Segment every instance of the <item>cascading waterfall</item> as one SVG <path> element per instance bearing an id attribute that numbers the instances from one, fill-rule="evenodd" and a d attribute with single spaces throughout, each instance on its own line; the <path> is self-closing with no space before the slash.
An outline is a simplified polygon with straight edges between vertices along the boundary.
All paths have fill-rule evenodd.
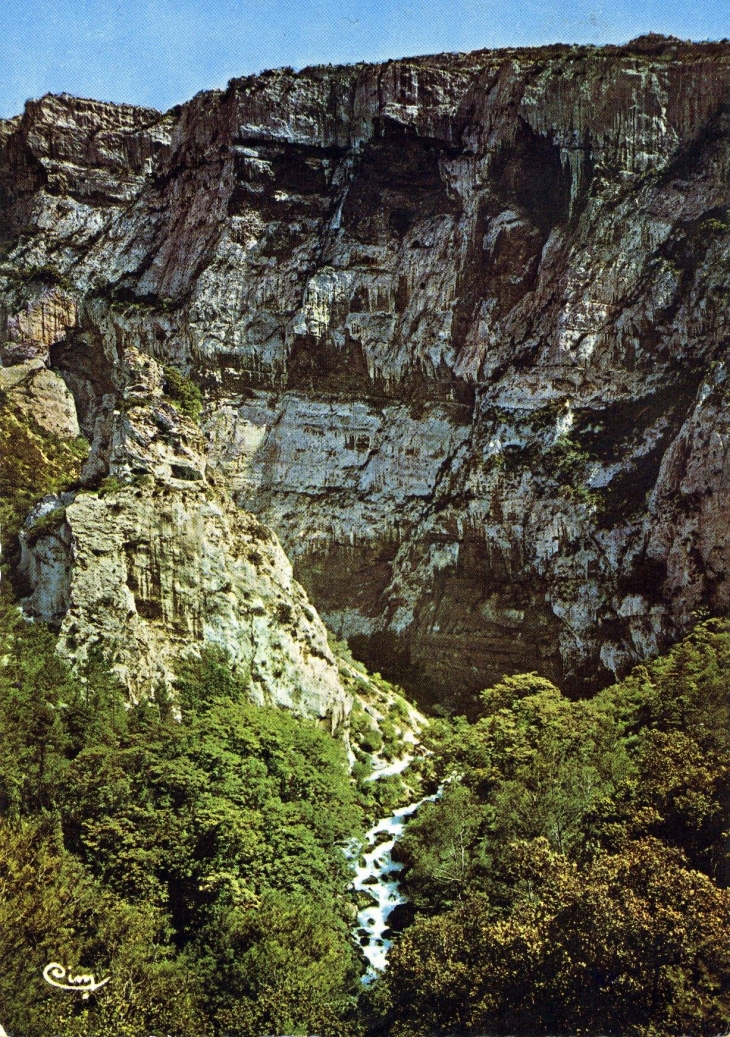
<path id="1" fill-rule="evenodd" d="M 347 851 L 351 860 L 357 860 L 352 889 L 365 892 L 372 898 L 373 903 L 358 912 L 356 926 L 353 931 L 368 962 L 368 968 L 361 981 L 366 985 L 372 982 L 385 967 L 387 958 L 392 942 L 386 935 L 389 930 L 388 919 L 396 907 L 407 902 L 407 898 L 401 893 L 397 876 L 404 866 L 392 859 L 392 849 L 402 834 L 408 819 L 416 812 L 423 803 L 437 800 L 443 791 L 441 786 L 437 792 L 405 807 L 400 808 L 387 818 L 382 819 L 365 834 L 365 842 L 368 848 L 363 854 L 359 854 L 361 847 L 359 841 Z M 358 862 L 364 858 L 364 865 Z"/>

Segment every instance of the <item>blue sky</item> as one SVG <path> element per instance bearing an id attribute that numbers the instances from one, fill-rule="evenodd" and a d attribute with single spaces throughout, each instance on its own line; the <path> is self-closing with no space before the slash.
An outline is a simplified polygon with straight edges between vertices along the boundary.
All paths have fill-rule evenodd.
<path id="1" fill-rule="evenodd" d="M 51 91 L 166 108 L 189 98 L 199 90 L 224 86 L 229 78 L 283 65 L 299 68 L 314 63 L 342 63 L 445 51 L 562 42 L 595 43 L 624 42 L 648 30 L 697 40 L 730 37 L 730 6 L 727 0 L 495 0 L 0 0 L 0 117 L 20 113 L 25 99 Z"/>

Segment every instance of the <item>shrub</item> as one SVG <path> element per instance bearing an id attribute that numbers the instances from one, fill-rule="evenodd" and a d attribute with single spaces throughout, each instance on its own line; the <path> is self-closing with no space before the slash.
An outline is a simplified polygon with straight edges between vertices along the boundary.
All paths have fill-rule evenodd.
<path id="1" fill-rule="evenodd" d="M 188 377 L 184 375 L 174 368 L 165 365 L 163 389 L 166 395 L 176 403 L 183 414 L 195 421 L 199 420 L 202 410 L 202 395 L 197 385 Z"/>
<path id="2" fill-rule="evenodd" d="M 35 521 L 25 534 L 28 545 L 32 545 L 38 541 L 42 536 L 57 530 L 62 526 L 66 519 L 66 511 L 65 507 L 57 507 L 52 510 L 47 512 Z"/>

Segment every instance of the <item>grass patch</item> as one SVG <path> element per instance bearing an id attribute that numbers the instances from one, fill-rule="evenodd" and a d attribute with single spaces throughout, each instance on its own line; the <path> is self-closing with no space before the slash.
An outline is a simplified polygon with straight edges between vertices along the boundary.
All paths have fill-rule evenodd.
<path id="1" fill-rule="evenodd" d="M 115 476 L 106 476 L 101 482 L 98 489 L 98 496 L 101 498 L 114 494 L 127 488 L 128 483 Z"/>

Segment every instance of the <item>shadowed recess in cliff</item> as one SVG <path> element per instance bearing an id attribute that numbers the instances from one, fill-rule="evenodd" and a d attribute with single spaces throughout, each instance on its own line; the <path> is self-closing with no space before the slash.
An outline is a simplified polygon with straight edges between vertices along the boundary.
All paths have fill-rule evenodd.
<path id="1" fill-rule="evenodd" d="M 699 607 L 730 608 L 730 549 L 726 534 L 730 479 L 726 306 L 730 291 L 730 44 L 692 44 L 649 38 L 618 48 L 559 47 L 423 57 L 376 65 L 284 70 L 233 81 L 227 91 L 204 94 L 166 115 L 60 97 L 33 102 L 21 119 L 0 124 L 1 222 L 11 230 L 0 269 L 3 363 L 34 355 L 59 366 L 75 396 L 99 478 L 115 461 L 116 442 L 132 442 L 131 400 L 118 403 L 123 351 L 131 347 L 197 381 L 202 391 L 206 460 L 177 456 L 163 469 L 176 483 L 203 469 L 277 532 L 299 578 L 338 637 L 353 640 L 380 670 L 457 703 L 504 673 L 536 668 L 572 693 L 594 689 L 682 635 Z M 175 425 L 158 405 L 143 434 L 176 450 Z M 137 460 L 126 476 L 144 475 Z"/>

